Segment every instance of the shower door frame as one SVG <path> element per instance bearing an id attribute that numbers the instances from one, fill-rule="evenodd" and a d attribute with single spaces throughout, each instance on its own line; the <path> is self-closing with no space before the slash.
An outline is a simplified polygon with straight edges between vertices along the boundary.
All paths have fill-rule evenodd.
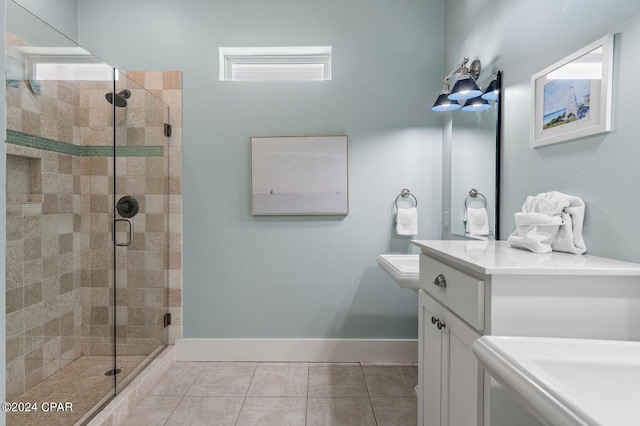
<path id="1" fill-rule="evenodd" d="M 112 156 L 113 172 L 112 210 L 113 214 L 112 232 L 113 248 L 113 359 L 114 395 L 118 394 L 167 345 L 170 318 L 168 306 L 168 199 L 168 150 L 170 130 L 168 105 L 123 73 L 113 68 L 113 152 Z M 130 340 L 138 339 L 130 336 L 121 336 L 120 330 L 129 335 L 129 328 L 146 328 L 156 336 L 157 345 L 147 345 L 142 354 L 134 349 L 134 356 L 146 357 L 120 380 L 118 373 L 125 368 L 119 361 L 120 357 L 130 354 Z M 141 220 L 151 222 L 150 217 L 162 215 L 162 250 L 150 251 L 148 247 L 141 248 L 140 238 L 136 239 L 135 234 L 147 234 L 147 226 L 143 232 L 135 233 Z M 139 307 L 128 307 L 123 302 L 129 303 L 131 298 L 129 293 L 141 289 L 152 295 L 146 294 L 143 310 L 148 310 L 145 314 L 145 326 L 135 325 L 126 314 L 127 326 L 118 323 L 118 308 L 125 310 L 139 310 Z M 131 161 L 140 163 L 142 158 L 145 163 L 153 161 L 156 167 L 145 167 L 145 191 L 131 189 L 130 184 L 122 191 L 123 181 L 136 180 L 139 176 L 128 176 Z M 153 281 L 152 277 L 161 275 L 162 285 L 147 289 L 140 283 L 130 283 L 131 278 L 127 272 L 126 289 L 118 280 L 123 267 L 128 270 L 132 266 L 143 270 L 137 276 L 148 282 Z M 139 214 L 132 217 L 122 217 L 117 210 L 118 201 L 123 195 L 139 199 Z M 147 270 L 148 266 L 140 266 L 140 258 L 131 259 L 141 252 L 154 258 L 157 263 L 162 262 L 162 270 Z M 147 196 L 162 198 L 162 213 L 148 214 Z M 131 110 L 140 112 L 141 96 L 145 97 L 144 104 L 145 122 L 143 127 L 134 127 L 141 125 L 138 118 L 130 119 Z M 115 97 L 124 92 L 128 92 L 124 108 L 116 105 Z M 129 136 L 129 130 L 141 130 L 145 138 Z M 149 141 L 149 132 L 153 141 L 163 141 L 160 148 Z M 162 157 L 152 157 L 160 154 L 154 152 L 158 149 L 162 151 Z M 158 224 L 154 224 L 148 228 L 157 231 Z M 124 169 L 118 162 L 128 162 Z M 118 229 L 118 224 L 124 225 L 125 231 Z M 158 122 L 159 110 L 164 118 Z M 134 106 L 125 105 L 127 100 Z M 163 296 L 158 297 L 159 288 Z M 148 181 L 152 181 L 157 185 L 151 185 Z M 159 192 L 157 186 L 163 187 Z M 128 153 L 135 150 L 140 152 Z"/>

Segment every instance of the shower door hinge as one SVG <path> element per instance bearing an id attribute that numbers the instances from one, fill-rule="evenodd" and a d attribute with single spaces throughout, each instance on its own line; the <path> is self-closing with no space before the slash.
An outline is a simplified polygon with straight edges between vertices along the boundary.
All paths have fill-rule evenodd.
<path id="1" fill-rule="evenodd" d="M 163 319 L 163 326 L 166 327 L 170 325 L 171 325 L 171 313 L 165 313 Z"/>
<path id="2" fill-rule="evenodd" d="M 171 135 L 171 131 L 172 129 L 170 124 L 166 123 L 164 123 L 164 134 L 165 136 L 170 137 Z"/>

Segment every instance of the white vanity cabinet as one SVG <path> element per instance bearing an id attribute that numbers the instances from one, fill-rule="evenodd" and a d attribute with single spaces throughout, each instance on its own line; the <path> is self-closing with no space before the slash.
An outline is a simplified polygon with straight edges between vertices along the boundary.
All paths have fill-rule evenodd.
<path id="1" fill-rule="evenodd" d="M 424 426 L 473 426 L 534 425 L 539 424 L 507 394 L 479 365 L 471 349 L 472 343 L 482 335 L 567 337 L 621 340 L 640 340 L 640 265 L 592 256 L 579 256 L 563 253 L 538 254 L 508 247 L 507 242 L 451 241 L 412 241 L 421 248 L 419 280 L 419 403 L 418 424 Z"/>
<path id="2" fill-rule="evenodd" d="M 419 365 L 422 366 L 419 380 L 422 384 L 423 405 L 419 406 L 419 415 L 425 426 L 456 425 L 478 424 L 482 411 L 482 395 L 483 377 L 471 348 L 472 343 L 480 337 L 479 333 L 459 319 L 459 317 L 441 305 L 423 290 L 419 290 L 419 333 L 421 342 L 429 342 L 419 346 Z"/>

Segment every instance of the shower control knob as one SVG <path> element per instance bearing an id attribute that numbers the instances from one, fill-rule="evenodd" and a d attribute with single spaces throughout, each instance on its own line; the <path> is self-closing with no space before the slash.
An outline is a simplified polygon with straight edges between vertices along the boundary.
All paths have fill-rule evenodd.
<path id="1" fill-rule="evenodd" d="M 130 196 L 124 196 L 117 202 L 116 209 L 120 216 L 127 218 L 132 218 L 138 213 L 139 209 L 139 203 L 134 197 Z"/>

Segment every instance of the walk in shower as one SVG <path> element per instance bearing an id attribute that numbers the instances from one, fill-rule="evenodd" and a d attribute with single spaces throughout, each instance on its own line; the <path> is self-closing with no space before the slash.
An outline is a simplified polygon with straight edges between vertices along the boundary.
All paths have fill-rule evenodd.
<path id="1" fill-rule="evenodd" d="M 107 65 L 10 0 L 7 5 L 7 102 L 6 169 L 7 180 L 6 303 L 6 391 L 8 402 L 42 403 L 52 401 L 72 404 L 72 411 L 47 412 L 43 410 L 7 413 L 7 425 L 35 424 L 70 425 L 83 422 L 125 386 L 167 343 L 170 319 L 168 279 L 171 260 L 169 203 L 170 193 L 169 165 L 171 132 L 168 106 L 159 98 L 126 75 Z"/>

